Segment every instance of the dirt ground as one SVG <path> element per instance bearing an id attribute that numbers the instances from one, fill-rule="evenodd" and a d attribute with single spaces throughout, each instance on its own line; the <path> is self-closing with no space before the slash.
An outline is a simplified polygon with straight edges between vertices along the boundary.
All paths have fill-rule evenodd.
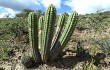
<path id="1" fill-rule="evenodd" d="M 71 38 L 71 39 L 68 43 L 68 44 L 64 50 L 63 51 L 64 53 L 62 57 L 60 57 L 56 60 L 50 63 L 46 64 L 42 64 L 37 67 L 31 68 L 33 69 L 28 69 L 23 66 L 21 62 L 21 58 L 25 55 L 30 55 L 30 57 L 32 53 L 31 52 L 31 48 L 29 48 L 29 44 L 27 44 L 22 41 L 16 42 L 18 41 L 13 40 L 8 41 L 11 46 L 14 46 L 12 50 L 10 52 L 11 55 L 8 56 L 1 61 L 0 62 L 0 70 L 84 70 L 84 68 L 88 62 L 91 56 L 88 52 L 90 47 L 87 47 L 90 45 L 87 45 L 85 46 L 87 50 L 87 52 L 86 52 L 81 56 L 76 56 L 75 47 L 77 45 L 77 41 L 75 39 Z M 101 69 L 106 70 L 110 70 L 110 56 L 106 56 L 100 64 L 101 65 L 104 67 Z M 89 34 L 86 36 L 85 37 L 85 32 L 83 31 L 84 32 L 80 32 L 76 31 L 75 33 L 74 31 L 74 34 L 80 36 L 77 38 L 85 39 L 86 37 L 86 39 L 90 38 L 91 34 Z M 99 36 L 95 34 L 95 37 L 97 37 Z M 94 68 L 96 67 L 94 64 Z M 93 35 L 92 37 L 94 37 Z"/>

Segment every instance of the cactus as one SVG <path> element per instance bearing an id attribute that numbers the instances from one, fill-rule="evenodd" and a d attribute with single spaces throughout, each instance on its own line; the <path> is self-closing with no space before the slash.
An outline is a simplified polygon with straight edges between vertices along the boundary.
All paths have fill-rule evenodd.
<path id="1" fill-rule="evenodd" d="M 36 14 L 37 13 L 32 12 L 30 13 L 28 18 L 29 26 L 29 34 L 30 44 L 33 49 L 33 54 L 34 58 L 38 63 L 42 62 L 42 61 L 47 63 L 50 60 L 55 60 L 60 53 L 64 48 L 68 42 L 74 30 L 75 26 L 77 22 L 77 20 L 78 14 L 75 12 L 72 13 L 69 17 L 67 21 L 66 27 L 65 28 L 63 32 L 62 31 L 64 24 L 66 20 L 65 18 L 65 14 L 61 14 L 59 17 L 57 24 L 57 26 L 55 34 L 54 33 L 56 17 L 56 9 L 54 5 L 53 7 L 52 3 L 48 8 L 45 13 L 45 16 L 41 16 L 39 19 L 39 20 L 38 22 L 38 18 Z M 39 51 L 39 50 L 40 49 L 41 49 L 41 55 Z M 41 60 L 41 56 L 42 54 L 42 58 Z M 38 50 L 38 46 L 39 48 Z"/>
<path id="2" fill-rule="evenodd" d="M 33 52 L 33 56 L 36 62 L 41 63 L 41 57 L 40 53 L 38 49 L 38 25 L 37 14 L 33 12 L 31 12 L 28 17 L 29 29 L 29 33 L 30 45 L 33 49 L 32 48 Z"/>
<path id="3" fill-rule="evenodd" d="M 65 27 L 64 31 L 59 39 L 56 44 L 54 48 L 55 49 L 52 49 L 50 53 L 50 58 L 51 56 L 50 60 L 52 60 L 56 59 L 56 58 L 66 45 L 68 42 L 74 30 L 75 26 L 77 22 L 77 20 L 78 14 L 75 12 L 73 12 L 69 17 L 67 21 L 66 27 Z"/>
<path id="4" fill-rule="evenodd" d="M 43 61 L 46 62 L 49 60 L 49 54 L 52 40 L 53 37 L 54 27 L 56 19 L 56 8 L 51 4 L 48 8 L 46 12 L 45 13 L 45 17 L 44 30 L 45 28 L 44 32 L 45 38 L 44 36 L 45 41 L 44 50 L 43 57 Z"/>
<path id="5" fill-rule="evenodd" d="M 61 34 L 62 29 L 65 21 L 65 14 L 61 14 L 59 17 L 57 26 L 56 31 L 52 40 L 51 46 L 51 50 L 54 49 L 55 45 L 59 38 Z"/>

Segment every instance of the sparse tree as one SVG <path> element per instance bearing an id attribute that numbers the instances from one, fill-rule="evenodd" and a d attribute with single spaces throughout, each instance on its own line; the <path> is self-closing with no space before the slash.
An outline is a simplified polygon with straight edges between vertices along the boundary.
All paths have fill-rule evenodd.
<path id="1" fill-rule="evenodd" d="M 16 14 L 16 17 L 19 17 L 26 18 L 30 12 L 34 12 L 34 10 L 28 9 L 23 9 L 21 13 Z"/>

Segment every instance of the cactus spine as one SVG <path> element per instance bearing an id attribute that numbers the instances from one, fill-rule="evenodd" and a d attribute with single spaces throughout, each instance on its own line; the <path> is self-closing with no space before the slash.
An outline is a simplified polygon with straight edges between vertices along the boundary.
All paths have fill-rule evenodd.
<path id="1" fill-rule="evenodd" d="M 38 49 L 38 19 L 37 21 L 38 18 L 36 13 L 32 12 L 31 12 L 28 17 L 29 29 L 29 33 L 30 45 L 33 49 L 33 56 L 35 60 L 37 63 L 41 63 L 41 57 L 40 53 Z"/>
<path id="2" fill-rule="evenodd" d="M 45 45 L 43 57 L 43 61 L 46 62 L 49 60 L 49 55 L 51 44 L 51 43 L 53 36 L 54 27 L 56 19 L 56 9 L 54 5 L 53 7 L 52 3 L 48 8 L 46 12 L 45 13 L 45 19 L 44 28 L 45 30 L 44 31 L 45 35 L 44 33 L 45 37 Z"/>
<path id="3" fill-rule="evenodd" d="M 52 50 L 51 49 L 50 57 L 51 55 L 51 60 L 57 59 L 56 58 L 66 45 L 68 42 L 74 30 L 75 26 L 77 22 L 77 20 L 78 14 L 75 12 L 73 12 L 69 17 L 67 21 L 66 27 L 65 27 L 64 31 L 59 39 L 56 44 L 55 48 Z M 56 52 L 57 52 L 57 53 L 56 54 Z"/>

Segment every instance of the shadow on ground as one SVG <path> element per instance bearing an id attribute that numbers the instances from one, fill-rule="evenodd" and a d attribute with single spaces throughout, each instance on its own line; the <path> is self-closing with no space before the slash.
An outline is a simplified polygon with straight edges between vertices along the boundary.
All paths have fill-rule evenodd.
<path id="1" fill-rule="evenodd" d="M 83 55 L 79 56 L 68 56 L 64 58 L 59 58 L 56 60 L 48 64 L 50 66 L 54 67 L 54 66 L 58 68 L 71 69 L 73 69 L 75 66 L 76 65 L 80 62 L 84 62 L 84 65 L 86 65 L 86 62 L 91 60 L 92 57 L 93 56 L 88 53 L 84 53 Z M 101 53 L 97 53 L 95 57 L 96 58 L 92 58 L 95 60 L 94 65 L 96 65 L 97 67 L 97 65 L 101 63 L 99 62 L 105 58 L 105 54 Z"/>

